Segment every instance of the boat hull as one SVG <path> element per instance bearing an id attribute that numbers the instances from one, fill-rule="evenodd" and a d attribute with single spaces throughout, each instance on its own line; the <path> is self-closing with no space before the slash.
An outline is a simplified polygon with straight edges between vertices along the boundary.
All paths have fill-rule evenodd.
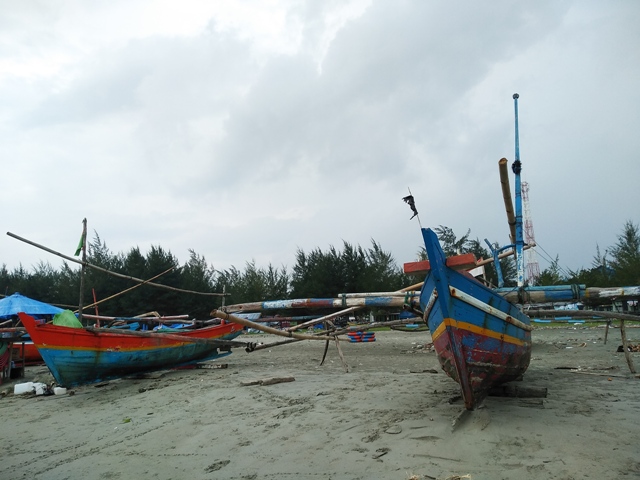
<path id="1" fill-rule="evenodd" d="M 116 332 L 91 332 L 84 329 L 50 325 L 37 325 L 32 317 L 21 313 L 20 317 L 22 322 L 56 381 L 60 386 L 69 387 L 98 382 L 138 373 L 177 367 L 225 356 L 231 353 L 229 349 L 209 343 L 196 343 L 175 338 L 179 336 L 195 339 L 230 340 L 238 336 L 243 331 L 241 326 L 229 323 L 173 334 L 168 339 L 161 336 L 142 337 Z"/>
<path id="2" fill-rule="evenodd" d="M 531 328 L 529 319 L 520 309 L 477 281 L 469 275 L 453 270 L 446 266 L 444 254 L 435 233 L 429 229 L 423 229 L 423 234 L 432 269 L 427 274 L 420 298 L 421 308 L 430 330 L 439 361 L 445 373 L 460 384 L 466 409 L 474 409 L 483 400 L 491 387 L 513 380 L 521 376 L 527 370 L 531 356 Z"/>
<path id="3" fill-rule="evenodd" d="M 34 343 L 31 341 L 26 341 L 24 342 L 15 342 L 11 345 L 13 349 L 12 356 L 13 361 L 17 363 L 22 361 L 23 358 L 26 365 L 36 365 L 44 363 L 41 355 Z"/>

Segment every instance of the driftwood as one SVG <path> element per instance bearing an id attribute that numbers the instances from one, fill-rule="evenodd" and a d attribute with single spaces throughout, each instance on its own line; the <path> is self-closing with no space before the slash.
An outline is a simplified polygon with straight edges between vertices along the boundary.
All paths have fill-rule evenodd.
<path id="1" fill-rule="evenodd" d="M 242 383 L 241 386 L 251 386 L 256 385 L 263 386 L 296 381 L 294 377 L 273 377 L 265 379 Z"/>

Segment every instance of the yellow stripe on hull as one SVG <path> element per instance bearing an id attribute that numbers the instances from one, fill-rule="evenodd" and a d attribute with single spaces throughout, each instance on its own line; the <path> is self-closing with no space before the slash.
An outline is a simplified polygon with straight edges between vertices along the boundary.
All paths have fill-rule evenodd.
<path id="1" fill-rule="evenodd" d="M 526 345 L 529 343 L 515 337 L 497 332 L 465 322 L 457 321 L 451 318 L 444 318 L 442 322 L 434 332 L 432 336 L 434 343 L 438 337 L 444 333 L 447 327 L 451 327 L 463 330 L 466 330 L 473 333 L 493 338 L 502 341 L 520 346 Z"/>

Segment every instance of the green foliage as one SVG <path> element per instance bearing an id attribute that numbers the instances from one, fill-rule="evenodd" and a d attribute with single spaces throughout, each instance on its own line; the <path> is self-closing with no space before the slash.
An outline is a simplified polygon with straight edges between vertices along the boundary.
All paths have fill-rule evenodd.
<path id="1" fill-rule="evenodd" d="M 557 256 L 556 258 L 549 267 L 542 271 L 540 276 L 538 280 L 539 285 L 546 286 L 557 285 L 566 283 L 564 278 L 562 277 L 559 265 L 559 259 Z"/>
<path id="2" fill-rule="evenodd" d="M 635 286 L 640 285 L 640 235 L 638 226 L 630 221 L 624 223 L 622 231 L 618 236 L 616 244 L 603 254 L 602 254 L 598 245 L 590 269 L 581 269 L 577 271 L 572 271 L 567 275 L 562 275 L 558 258 L 546 269 L 542 272 L 539 281 L 539 285 L 572 284 L 584 284 L 588 286 L 606 287 L 617 286 Z M 610 261 L 606 256 L 610 254 Z"/>
<path id="3" fill-rule="evenodd" d="M 611 267 L 615 272 L 616 279 L 620 282 L 620 285 L 636 285 L 640 284 L 640 236 L 637 225 L 630 221 L 626 221 L 622 232 L 618 237 L 618 242 L 610 249 L 611 259 Z"/>
<path id="4" fill-rule="evenodd" d="M 332 246 L 326 251 L 317 248 L 308 253 L 298 249 L 291 274 L 283 267 L 258 267 L 252 259 L 242 271 L 233 266 L 225 271 L 217 271 L 192 249 L 188 260 L 182 267 L 175 256 L 159 246 L 154 246 L 144 255 L 137 246 L 125 254 L 114 254 L 95 232 L 94 239 L 87 246 L 87 261 L 92 265 L 121 274 L 123 279 L 92 268 L 86 268 L 83 296 L 85 306 L 93 302 L 94 294 L 98 300 L 115 296 L 97 308 L 100 315 L 117 316 L 132 316 L 152 311 L 165 315 L 189 314 L 198 318 L 206 318 L 211 310 L 221 306 L 222 298 L 166 290 L 132 281 L 130 277 L 147 280 L 156 277 L 153 282 L 189 291 L 227 293 L 224 302 L 230 304 L 292 298 L 333 297 L 343 293 L 395 291 L 422 280 L 405 275 L 392 256 L 372 239 L 369 249 L 343 242 L 341 251 Z M 637 225 L 628 220 L 614 245 L 602 255 L 598 246 L 591 268 L 563 275 L 557 257 L 539 278 L 539 285 L 578 283 L 590 286 L 631 286 L 640 284 L 640 234 Z M 7 295 L 17 292 L 46 302 L 73 309 L 79 303 L 81 267 L 73 267 L 65 262 L 58 272 L 48 263 L 41 262 L 29 271 L 21 265 L 10 272 L 4 264 L 0 269 L 0 293 Z M 435 230 L 447 255 L 474 253 L 477 258 L 490 258 L 491 254 L 478 239 L 471 240 L 469 230 L 459 239 L 449 227 L 440 226 Z M 515 261 L 510 257 L 501 261 L 506 286 L 515 285 Z M 485 275 L 490 284 L 497 285 L 495 269 L 488 264 Z M 418 253 L 419 259 L 426 259 L 426 251 L 421 247 Z M 85 313 L 95 313 L 93 306 Z"/>
<path id="5" fill-rule="evenodd" d="M 230 295 L 224 299 L 226 304 L 232 304 L 288 298 L 289 277 L 285 268 L 277 269 L 270 264 L 266 269 L 257 267 L 254 260 L 246 264 L 246 270 L 242 272 L 234 267 L 218 273 L 215 282 L 215 291 L 220 292 L 225 291 Z"/>
<path id="6" fill-rule="evenodd" d="M 601 254 L 599 246 L 596 246 L 597 252 L 592 262 L 592 268 L 588 269 L 581 269 L 577 271 L 570 271 L 568 276 L 564 279 L 566 283 L 590 285 L 591 286 L 606 287 L 615 286 L 615 282 L 613 278 L 613 271 L 609 265 L 606 252 L 605 254 Z"/>
<path id="7" fill-rule="evenodd" d="M 309 255 L 301 250 L 297 251 L 296 258 L 297 262 L 293 269 L 291 281 L 291 294 L 293 298 L 321 297 L 334 297 L 342 293 L 388 291 L 400 289 L 407 285 L 407 279 L 395 262 L 390 253 L 384 251 L 378 243 L 372 240 L 372 247 L 366 251 L 360 246 L 354 246 L 344 241 L 342 252 L 338 252 L 332 245 L 327 253 L 315 248 Z"/>

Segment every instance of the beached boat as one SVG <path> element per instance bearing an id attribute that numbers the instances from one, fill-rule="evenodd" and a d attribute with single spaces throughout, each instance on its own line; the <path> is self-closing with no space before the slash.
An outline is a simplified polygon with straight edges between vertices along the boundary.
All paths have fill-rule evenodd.
<path id="1" fill-rule="evenodd" d="M 424 320 L 428 324 L 439 361 L 446 373 L 460 384 L 465 407 L 470 410 L 476 408 L 486 396 L 490 388 L 519 378 L 528 368 L 531 357 L 531 321 L 516 304 L 510 302 L 497 292 L 485 286 L 467 273 L 457 271 L 449 266 L 436 234 L 430 229 L 421 228 L 430 267 L 420 294 L 420 304 Z M 515 175 L 516 210 L 514 236 L 515 244 L 508 247 L 515 249 L 516 257 L 518 291 L 524 291 L 524 270 L 523 253 L 525 244 L 523 236 L 518 124 L 518 94 L 514 94 L 515 126 L 515 159 L 512 169 Z M 498 252 L 493 251 L 495 262 L 500 279 Z"/>
<path id="2" fill-rule="evenodd" d="M 523 374 L 529 365 L 531 354 L 531 328 L 529 318 L 515 305 L 509 302 L 468 274 L 454 270 L 446 265 L 446 259 L 436 234 L 430 229 L 422 229 L 425 245 L 430 261 L 430 270 L 426 277 L 420 298 L 420 305 L 429 328 L 439 361 L 446 373 L 460 384 L 466 409 L 474 409 L 485 397 L 491 387 L 516 379 Z"/>
<path id="3" fill-rule="evenodd" d="M 37 324 L 34 318 L 24 313 L 19 313 L 19 317 L 56 381 L 62 386 L 67 387 L 99 382 L 132 374 L 177 367 L 193 363 L 222 357 L 230 354 L 232 345 L 243 345 L 243 343 L 231 341 L 242 332 L 243 327 L 233 323 L 223 322 L 219 325 L 171 333 L 141 332 L 90 327 L 78 328 L 48 324 Z"/>

